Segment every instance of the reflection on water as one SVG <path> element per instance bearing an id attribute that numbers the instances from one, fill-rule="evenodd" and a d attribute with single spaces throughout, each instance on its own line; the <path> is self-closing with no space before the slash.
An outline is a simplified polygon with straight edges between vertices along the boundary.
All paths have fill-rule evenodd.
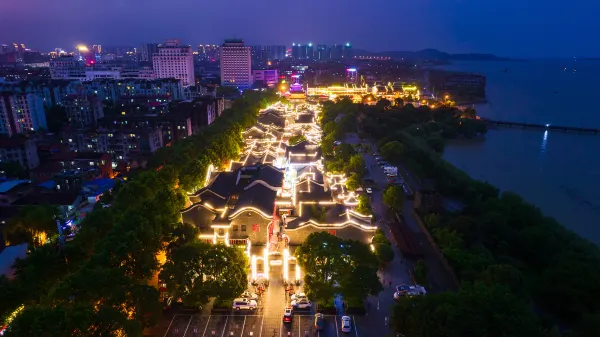
<path id="1" fill-rule="evenodd" d="M 484 141 L 465 146 L 464 142 L 449 143 L 443 155 L 446 159 L 475 178 L 488 181 L 501 189 L 514 191 L 541 208 L 545 214 L 554 217 L 566 227 L 595 242 L 600 243 L 600 135 L 566 133 L 551 131 L 500 128 L 489 131 Z M 589 109 L 589 97 L 595 97 L 600 88 L 597 76 L 600 71 L 600 62 L 578 62 L 576 73 L 562 71 L 564 64 L 550 61 L 510 62 L 468 62 L 454 65 L 452 69 L 482 73 L 487 76 L 487 93 L 489 104 L 477 106 L 478 114 L 484 117 L 517 122 L 546 123 L 584 127 L 600 128 L 600 115 Z M 510 67 L 510 72 L 501 71 Z"/>
<path id="2" fill-rule="evenodd" d="M 543 136 L 540 149 L 541 151 L 539 152 L 544 153 L 546 152 L 546 150 L 547 142 L 549 130 L 545 130 L 543 134 Z"/>

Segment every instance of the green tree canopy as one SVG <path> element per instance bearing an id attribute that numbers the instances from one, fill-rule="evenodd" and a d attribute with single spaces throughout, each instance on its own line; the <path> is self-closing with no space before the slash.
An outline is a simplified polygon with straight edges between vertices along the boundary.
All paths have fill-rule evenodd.
<path id="1" fill-rule="evenodd" d="M 347 178 L 346 183 L 346 187 L 349 191 L 353 191 L 357 190 L 360 186 L 360 180 L 357 174 L 355 173 L 353 173 Z"/>
<path id="2" fill-rule="evenodd" d="M 378 265 L 377 258 L 371 251 L 368 245 L 356 241 L 344 240 L 325 232 L 315 232 L 310 234 L 301 246 L 296 249 L 296 257 L 305 274 L 305 288 L 307 295 L 322 305 L 331 306 L 336 293 L 343 295 L 346 301 L 352 305 L 361 305 L 364 298 L 369 295 L 378 293 L 382 288 L 376 273 Z"/>
<path id="3" fill-rule="evenodd" d="M 391 163 L 397 164 L 405 151 L 405 146 L 401 143 L 397 141 L 392 141 L 385 144 L 381 147 L 380 152 L 383 158 L 387 161 Z"/>
<path id="4" fill-rule="evenodd" d="M 396 212 L 402 212 L 404 204 L 405 198 L 403 190 L 401 187 L 394 185 L 389 185 L 385 190 L 383 194 L 383 201 L 385 204 Z"/>

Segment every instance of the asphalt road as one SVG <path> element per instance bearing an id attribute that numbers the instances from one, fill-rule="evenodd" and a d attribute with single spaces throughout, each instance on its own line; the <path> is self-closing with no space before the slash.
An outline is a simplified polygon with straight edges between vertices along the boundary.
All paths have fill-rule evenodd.
<path id="1" fill-rule="evenodd" d="M 224 337 L 228 336 L 245 337 L 341 337 L 385 336 L 371 330 L 373 323 L 368 317 L 358 317 L 350 316 L 352 320 L 352 329 L 349 333 L 341 331 L 341 316 L 333 315 L 325 315 L 325 325 L 323 330 L 317 331 L 314 327 L 314 314 L 309 311 L 294 315 L 291 323 L 283 323 L 282 314 L 275 317 L 280 323 L 277 329 L 268 329 L 265 325 L 266 316 L 249 314 L 229 315 L 212 315 L 208 316 L 190 315 L 175 315 L 165 336 L 180 337 Z"/>

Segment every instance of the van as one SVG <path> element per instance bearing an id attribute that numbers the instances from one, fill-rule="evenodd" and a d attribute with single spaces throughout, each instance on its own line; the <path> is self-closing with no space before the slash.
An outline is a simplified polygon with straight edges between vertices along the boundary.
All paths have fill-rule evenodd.
<path id="1" fill-rule="evenodd" d="M 242 310 L 256 310 L 257 308 L 257 302 L 254 300 L 243 298 L 238 298 L 233 301 L 232 308 L 233 309 L 237 311 Z"/>

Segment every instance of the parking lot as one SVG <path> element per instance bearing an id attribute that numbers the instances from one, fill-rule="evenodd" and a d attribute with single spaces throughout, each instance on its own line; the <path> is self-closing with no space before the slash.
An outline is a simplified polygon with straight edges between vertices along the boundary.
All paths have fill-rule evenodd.
<path id="1" fill-rule="evenodd" d="M 314 329 L 314 316 L 310 314 L 295 314 L 291 323 L 283 323 L 282 314 L 269 317 L 261 315 L 218 315 L 204 316 L 181 314 L 177 314 L 173 318 L 164 337 L 223 337 L 227 336 L 250 337 L 315 337 L 335 337 L 346 336 L 351 337 L 370 336 L 362 324 L 358 323 L 352 316 L 352 330 L 349 334 L 340 331 L 340 316 L 332 315 L 325 315 L 325 328 L 319 332 Z"/>

